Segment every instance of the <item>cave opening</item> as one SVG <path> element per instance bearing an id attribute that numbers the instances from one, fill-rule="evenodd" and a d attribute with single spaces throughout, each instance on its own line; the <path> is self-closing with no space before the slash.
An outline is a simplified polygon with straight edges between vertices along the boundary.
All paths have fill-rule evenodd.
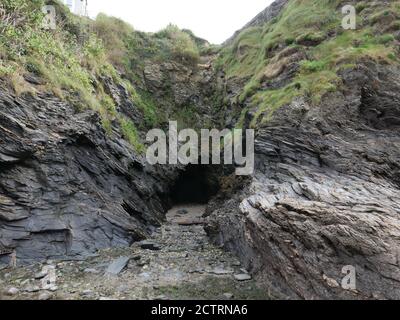
<path id="1" fill-rule="evenodd" d="M 207 204 L 212 197 L 218 193 L 219 189 L 219 180 L 215 169 L 213 166 L 199 165 L 189 165 L 182 171 L 172 187 L 170 193 L 172 202 L 174 205 L 181 204 Z"/>

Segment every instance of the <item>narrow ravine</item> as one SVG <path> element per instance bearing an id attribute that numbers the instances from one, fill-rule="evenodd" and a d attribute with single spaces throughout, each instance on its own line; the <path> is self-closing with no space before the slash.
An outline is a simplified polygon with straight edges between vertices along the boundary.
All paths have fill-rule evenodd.
<path id="1" fill-rule="evenodd" d="M 168 212 L 165 224 L 154 232 L 150 239 L 134 244 L 131 248 L 106 250 L 101 252 L 96 256 L 85 261 L 68 261 L 60 262 L 52 261 L 42 264 L 14 269 L 6 269 L 0 272 L 0 278 L 3 298 L 14 299 L 26 298 L 35 299 L 152 299 L 160 300 L 177 299 L 262 299 L 269 298 L 268 293 L 258 288 L 255 282 L 241 266 L 238 260 L 230 254 L 211 244 L 203 228 L 203 215 L 206 205 L 188 204 L 186 205 L 177 205 Z M 47 265 L 55 266 L 57 279 L 51 290 L 42 290 L 42 268 Z M 116 268 L 125 266 L 117 275 L 112 275 L 107 272 L 113 262 Z"/>

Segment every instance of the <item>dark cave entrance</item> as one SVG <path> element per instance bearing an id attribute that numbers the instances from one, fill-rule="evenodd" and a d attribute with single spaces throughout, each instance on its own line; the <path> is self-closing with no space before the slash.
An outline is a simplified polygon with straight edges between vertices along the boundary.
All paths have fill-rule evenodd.
<path id="1" fill-rule="evenodd" d="M 213 166 L 199 165 L 188 165 L 184 171 L 182 171 L 172 187 L 170 192 L 170 196 L 173 204 L 187 204 L 192 203 L 203 204 L 207 204 L 212 197 L 219 191 L 219 181 L 217 173 Z"/>

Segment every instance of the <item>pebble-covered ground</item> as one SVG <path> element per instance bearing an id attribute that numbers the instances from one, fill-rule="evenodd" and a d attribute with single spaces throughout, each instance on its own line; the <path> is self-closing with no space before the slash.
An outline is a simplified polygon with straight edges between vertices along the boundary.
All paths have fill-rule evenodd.
<path id="1" fill-rule="evenodd" d="M 84 299 L 97 300 L 154 299 L 158 300 L 179 299 L 270 299 L 269 293 L 258 288 L 254 280 L 233 256 L 216 247 L 209 242 L 203 227 L 201 218 L 205 208 L 199 205 L 187 205 L 173 208 L 167 215 L 167 222 L 149 239 L 125 249 L 112 249 L 99 252 L 97 256 L 84 261 L 50 261 L 46 263 L 12 269 L 8 268 L 0 271 L 0 299 L 38 299 L 42 300 L 55 299 Z M 49 275 L 49 270 L 55 270 L 56 278 L 54 283 Z"/>

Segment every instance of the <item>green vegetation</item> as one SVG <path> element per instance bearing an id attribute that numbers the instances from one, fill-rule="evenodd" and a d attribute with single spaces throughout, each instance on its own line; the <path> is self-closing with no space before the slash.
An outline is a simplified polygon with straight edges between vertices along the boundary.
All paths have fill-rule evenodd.
<path id="1" fill-rule="evenodd" d="M 200 54 L 220 54 L 215 66 L 224 70 L 228 79 L 237 79 L 244 84 L 234 101 L 246 106 L 242 114 L 242 120 L 247 110 L 256 110 L 252 125 L 256 126 L 269 121 L 276 110 L 292 101 L 297 97 L 302 97 L 312 104 L 319 104 L 324 96 L 341 88 L 340 70 L 354 68 L 361 61 L 367 59 L 384 63 L 400 63 L 394 32 L 400 29 L 400 1 L 392 1 L 383 9 L 366 1 L 359 1 L 356 7 L 358 14 L 358 29 L 344 31 L 341 26 L 342 15 L 339 9 L 343 0 L 291 0 L 279 16 L 262 26 L 252 27 L 241 32 L 231 45 L 225 47 L 211 46 L 188 30 L 181 30 L 173 24 L 154 34 L 135 31 L 132 26 L 116 18 L 101 14 L 94 20 L 73 16 L 64 5 L 55 0 L 2 0 L 0 4 L 0 77 L 8 82 L 17 95 L 26 94 L 35 94 L 39 91 L 48 91 L 69 102 L 79 111 L 89 108 L 99 113 L 105 131 L 110 135 L 120 132 L 139 152 L 143 149 L 138 131 L 151 127 L 161 126 L 172 113 L 182 126 L 196 127 L 198 123 L 195 107 L 190 106 L 161 110 L 159 103 L 175 105 L 174 96 L 167 96 L 171 80 L 165 79 L 165 92 L 161 101 L 148 92 L 143 82 L 143 74 L 147 64 L 154 65 L 170 62 L 176 62 L 191 67 L 198 65 Z M 131 105 L 143 116 L 144 121 L 135 124 L 120 111 L 108 87 L 110 81 L 116 85 L 126 88 Z M 57 7 L 57 30 L 43 30 L 41 6 L 46 3 Z M 294 66 L 295 72 L 290 78 L 278 85 L 272 83 L 289 67 Z M 27 74 L 35 76 L 41 80 L 41 85 L 29 84 L 24 78 Z M 227 105 L 231 102 L 221 99 L 216 99 L 215 106 Z"/>
<path id="2" fill-rule="evenodd" d="M 156 37 L 160 39 L 168 39 L 166 48 L 172 58 L 176 59 L 181 62 L 185 63 L 194 64 L 198 62 L 199 58 L 199 49 L 193 38 L 190 33 L 181 30 L 176 26 L 171 24 L 156 34 Z"/>
<path id="3" fill-rule="evenodd" d="M 318 104 L 326 93 L 340 89 L 341 81 L 338 72 L 344 68 L 353 68 L 361 59 L 369 59 L 386 63 L 398 62 L 398 56 L 394 43 L 394 36 L 390 32 L 399 28 L 400 21 L 396 20 L 399 15 L 400 10 L 398 1 L 394 2 L 385 11 L 372 13 L 365 10 L 369 5 L 366 1 L 357 5 L 358 12 L 367 12 L 365 17 L 362 13 L 361 17 L 365 22 L 369 19 L 371 23 L 360 27 L 356 30 L 342 30 L 341 23 L 340 0 L 291 0 L 278 17 L 261 27 L 254 27 L 246 29 L 237 37 L 232 45 L 223 49 L 217 63 L 218 67 L 224 69 L 228 78 L 242 78 L 245 82 L 245 86 L 237 97 L 240 103 L 246 102 L 247 108 L 256 109 L 256 116 L 251 125 L 255 126 L 267 122 L 278 108 L 287 104 L 297 97 L 305 97 L 311 104 Z M 269 81 L 277 77 L 287 65 L 294 62 L 299 63 L 300 68 L 289 84 L 277 89 L 261 89 L 268 86 Z M 375 26 L 383 21 L 388 23 L 390 27 Z M 288 57 L 298 53 L 297 60 L 293 61 Z M 242 112 L 242 120 L 245 113 L 247 109 Z M 373 7 L 375 11 L 380 8 Z"/>
<path id="4" fill-rule="evenodd" d="M 130 25 L 118 19 L 100 13 L 93 24 L 93 31 L 102 40 L 108 55 L 108 59 L 131 83 L 135 84 L 140 83 L 146 63 L 151 64 L 160 64 L 166 61 L 175 61 L 190 67 L 197 65 L 200 55 L 200 50 L 204 49 L 207 44 L 205 40 L 195 37 L 193 33 L 188 30 L 180 30 L 177 26 L 169 25 L 164 29 L 154 34 L 150 34 L 134 31 Z M 130 84 L 125 85 L 131 94 L 134 104 L 144 113 L 145 123 L 142 124 L 143 127 L 154 127 L 166 122 L 167 115 L 159 110 L 155 99 L 143 87 L 136 89 Z M 183 123 L 187 125 L 192 118 L 181 115 L 185 112 L 179 109 L 175 111 L 178 118 L 182 119 Z M 165 103 L 167 103 L 168 97 L 164 97 Z M 173 107 L 174 103 L 171 99 L 170 105 Z M 168 87 L 167 81 L 164 87 Z"/>
<path id="5" fill-rule="evenodd" d="M 125 71 L 124 69 L 130 67 L 128 54 L 131 48 L 131 50 L 137 46 L 137 42 L 136 35 L 132 27 L 128 24 L 116 18 L 108 16 L 104 14 L 99 14 L 93 23 L 92 28 L 97 37 L 101 39 L 107 53 L 108 60 L 121 71 Z"/>
<path id="6" fill-rule="evenodd" d="M 389 9 L 385 9 L 378 12 L 372 15 L 369 20 L 372 25 L 376 24 L 382 21 L 389 19 L 394 19 L 398 18 L 398 14 L 394 9 L 390 8 Z"/>
<path id="7" fill-rule="evenodd" d="M 196 106 L 192 105 L 188 105 L 178 110 L 177 110 L 174 116 L 175 119 L 178 123 L 178 129 L 180 130 L 188 128 L 198 128 L 199 120 L 196 116 Z"/>
<path id="8" fill-rule="evenodd" d="M 309 43 L 314 44 L 318 44 L 322 42 L 326 39 L 326 36 L 324 32 L 311 32 L 300 35 L 295 40 L 295 42 L 298 44 L 307 44 Z"/>
<path id="9" fill-rule="evenodd" d="M 172 25 L 154 35 L 135 31 L 130 25 L 118 19 L 102 14 L 98 15 L 95 21 L 71 14 L 67 7 L 57 0 L 1 0 L 0 5 L 0 77 L 8 82 L 17 95 L 28 94 L 35 94 L 40 91 L 47 91 L 72 104 L 78 112 L 87 108 L 98 111 L 103 126 L 107 134 L 113 134 L 117 130 L 139 151 L 143 151 L 137 129 L 132 121 L 117 111 L 116 103 L 108 93 L 106 80 L 111 78 L 113 83 L 126 88 L 133 106 L 143 113 L 144 122 L 137 124 L 142 129 L 153 127 L 166 120 L 158 109 L 155 100 L 140 83 L 145 60 L 155 63 L 172 60 L 192 65 L 198 62 L 200 46 L 204 43 L 189 31 L 183 31 Z M 45 30 L 42 23 L 44 16 L 41 9 L 44 4 L 55 5 L 57 14 L 57 30 Z M 24 77 L 28 73 L 40 79 L 42 84 L 37 86 L 27 82 Z"/>
<path id="10" fill-rule="evenodd" d="M 157 63 L 169 60 L 175 60 L 181 63 L 192 65 L 197 64 L 199 57 L 199 48 L 196 43 L 196 39 L 192 33 L 188 31 L 184 31 L 173 25 L 169 25 L 164 29 L 154 35 L 141 32 L 134 31 L 133 27 L 121 20 L 104 14 L 99 14 L 91 27 L 93 31 L 102 41 L 106 50 L 109 61 L 122 73 L 126 75 L 128 79 L 135 83 L 140 77 L 141 71 L 144 66 L 144 61 L 147 60 Z"/>
<path id="11" fill-rule="evenodd" d="M 46 30 L 42 28 L 43 15 L 41 11 L 44 1 L 40 0 L 16 0 L 1 2 L 3 16 L 1 28 L 5 31 L 0 36 L 1 47 L 6 49 L 1 56 L 1 66 L 7 65 L 7 69 L 2 66 L 0 74 L 8 80 L 18 95 L 28 92 L 33 94 L 38 90 L 50 91 L 73 104 L 77 110 L 90 108 L 99 112 L 106 132 L 111 134 L 112 130 L 111 122 L 117 117 L 114 100 L 106 94 L 102 84 L 95 85 L 96 79 L 102 76 L 111 74 L 119 83 L 123 84 L 113 66 L 108 62 L 102 41 L 93 34 L 87 31 L 89 23 L 87 19 L 73 16 L 66 7 L 57 1 L 46 2 L 56 6 L 59 20 L 57 30 Z M 42 79 L 44 83 L 43 88 L 36 88 L 22 79 L 25 73 L 30 73 Z M 4 17 L 12 17 L 12 19 L 4 19 Z M 24 20 L 20 23 L 14 23 L 22 20 L 22 16 Z"/>
<path id="12" fill-rule="evenodd" d="M 120 123 L 123 134 L 123 135 L 135 148 L 138 152 L 143 153 L 144 151 L 144 147 L 141 143 L 140 141 L 138 132 L 135 126 L 132 121 L 124 117 L 120 117 Z"/>

